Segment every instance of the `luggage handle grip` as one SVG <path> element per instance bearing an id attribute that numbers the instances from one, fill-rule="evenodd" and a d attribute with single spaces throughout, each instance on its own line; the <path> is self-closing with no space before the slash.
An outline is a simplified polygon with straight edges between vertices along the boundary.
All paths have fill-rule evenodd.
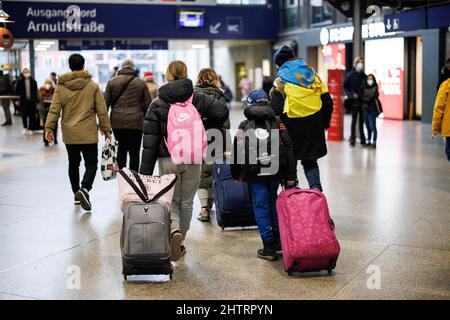
<path id="1" fill-rule="evenodd" d="M 175 185 L 177 180 L 177 176 L 175 174 L 175 177 L 171 183 L 153 196 L 151 199 L 148 196 L 147 190 L 138 173 L 133 170 L 129 169 L 130 172 L 132 173 L 139 185 L 140 189 L 136 186 L 136 185 L 128 176 L 123 170 L 119 170 L 118 172 L 133 189 L 143 202 L 148 203 L 149 203 L 156 200 L 167 192 Z"/>

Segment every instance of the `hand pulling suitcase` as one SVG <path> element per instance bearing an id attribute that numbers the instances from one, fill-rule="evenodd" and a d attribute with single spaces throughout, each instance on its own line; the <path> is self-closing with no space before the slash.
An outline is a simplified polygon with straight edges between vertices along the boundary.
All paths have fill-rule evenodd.
<path id="1" fill-rule="evenodd" d="M 290 275 L 294 272 L 316 271 L 327 270 L 330 274 L 335 267 L 340 251 L 340 247 L 335 234 L 335 226 L 333 221 L 330 216 L 326 198 L 322 192 L 314 190 L 294 188 L 285 190 L 281 192 L 277 200 L 277 209 L 279 222 L 280 234 L 283 252 L 283 262 L 285 271 Z"/>
<path id="2" fill-rule="evenodd" d="M 238 183 L 234 182 L 231 173 L 230 165 L 226 164 L 219 164 L 214 166 L 213 173 L 212 172 L 214 197 L 216 211 L 217 223 L 223 229 L 227 227 L 238 227 L 255 226 L 256 224 L 253 212 L 252 203 L 247 183 Z"/>
<path id="3" fill-rule="evenodd" d="M 132 275 L 157 274 L 167 274 L 172 280 L 173 269 L 170 258 L 170 229 L 171 219 L 168 205 L 152 202 L 175 186 L 175 181 L 150 199 L 148 197 L 146 189 L 137 173 L 132 172 L 139 186 L 136 186 L 134 182 L 121 170 L 119 172 L 124 179 L 129 183 L 144 203 L 130 202 L 123 207 L 124 212 L 123 223 L 120 241 L 121 245 L 124 280 L 127 280 L 127 276 Z"/>

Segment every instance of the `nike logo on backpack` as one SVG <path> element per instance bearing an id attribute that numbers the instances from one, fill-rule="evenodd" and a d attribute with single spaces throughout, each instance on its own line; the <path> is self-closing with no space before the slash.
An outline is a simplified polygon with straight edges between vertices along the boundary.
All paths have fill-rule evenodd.
<path id="1" fill-rule="evenodd" d="M 190 119 L 190 115 L 187 113 L 183 113 L 181 114 L 180 114 L 177 120 L 179 122 L 183 122 L 189 119 Z"/>

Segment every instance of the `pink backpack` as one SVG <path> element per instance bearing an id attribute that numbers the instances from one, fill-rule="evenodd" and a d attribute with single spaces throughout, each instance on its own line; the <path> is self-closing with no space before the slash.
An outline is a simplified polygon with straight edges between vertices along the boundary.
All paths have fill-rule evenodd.
<path id="1" fill-rule="evenodd" d="M 207 143 L 207 139 L 205 129 L 200 114 L 192 103 L 193 95 L 184 102 L 179 102 L 170 105 L 167 123 L 167 138 L 165 142 L 172 159 L 175 164 L 201 164 L 206 155 Z"/>

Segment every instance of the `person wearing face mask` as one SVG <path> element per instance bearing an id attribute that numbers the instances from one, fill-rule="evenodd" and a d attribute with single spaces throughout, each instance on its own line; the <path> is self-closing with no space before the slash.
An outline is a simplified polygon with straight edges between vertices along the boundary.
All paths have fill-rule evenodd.
<path id="1" fill-rule="evenodd" d="M 22 73 L 22 77 L 18 80 L 17 84 L 16 93 L 21 98 L 18 102 L 20 111 L 21 111 L 24 129 L 22 134 L 32 134 L 32 131 L 35 130 L 37 122 L 37 104 L 39 100 L 37 83 L 31 76 L 30 69 L 25 68 Z"/>
<path id="2" fill-rule="evenodd" d="M 40 94 L 42 98 L 44 107 L 43 114 L 43 121 L 45 124 L 47 117 L 50 108 L 51 102 L 55 89 L 55 88 L 51 79 L 46 79 L 43 86 L 39 89 Z M 57 121 L 54 130 L 54 138 L 55 136 L 54 143 L 55 145 L 58 144 L 57 135 L 58 124 Z M 43 136 L 43 140 L 45 147 L 49 146 L 49 142 L 45 139 L 45 129 L 44 131 Z"/>
<path id="3" fill-rule="evenodd" d="M 369 74 L 368 76 L 362 92 L 362 109 L 364 113 L 364 122 L 366 126 L 368 134 L 367 141 L 367 146 L 375 149 L 376 147 L 377 136 L 376 119 L 382 111 L 381 104 L 378 98 L 379 96 L 378 88 L 375 76 L 373 74 Z"/>
<path id="4" fill-rule="evenodd" d="M 347 76 L 344 82 L 344 89 L 347 96 L 350 100 L 352 105 L 351 116 L 352 114 L 351 130 L 350 145 L 353 146 L 355 145 L 356 137 L 356 124 L 358 123 L 360 138 L 360 143 L 364 146 L 366 142 L 364 131 L 364 126 L 362 106 L 362 93 L 363 87 L 366 81 L 367 76 L 364 72 L 364 65 L 362 57 L 357 57 L 354 62 L 354 67 L 350 73 Z"/>
<path id="5" fill-rule="evenodd" d="M 7 96 L 11 94 L 11 83 L 8 75 L 4 75 L 4 74 L 2 70 L 0 70 L 0 95 L 5 96 Z M 4 111 L 5 117 L 5 122 L 0 126 L 8 126 L 12 125 L 12 119 L 10 109 L 10 99 L 1 99 L 1 103 Z"/>

